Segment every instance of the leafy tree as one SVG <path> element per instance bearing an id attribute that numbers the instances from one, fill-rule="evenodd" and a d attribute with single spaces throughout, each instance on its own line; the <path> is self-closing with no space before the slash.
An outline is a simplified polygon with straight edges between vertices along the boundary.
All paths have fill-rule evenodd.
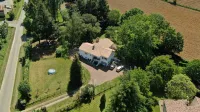
<path id="1" fill-rule="evenodd" d="M 75 56 L 72 63 L 70 70 L 70 81 L 68 85 L 68 92 L 72 92 L 70 91 L 73 90 L 77 89 L 82 86 L 83 82 L 82 81 L 82 67 L 77 54 L 76 56 L 75 54 Z"/>
<path id="2" fill-rule="evenodd" d="M 165 87 L 165 86 L 163 82 L 163 80 L 161 76 L 162 75 L 156 74 L 158 75 L 152 75 L 150 78 L 150 88 L 152 92 L 159 92 L 164 89 L 162 88 Z"/>
<path id="3" fill-rule="evenodd" d="M 108 21 L 109 25 L 114 26 L 119 25 L 121 17 L 121 15 L 119 11 L 117 10 L 111 10 L 108 14 Z"/>
<path id="4" fill-rule="evenodd" d="M 30 59 L 31 58 L 31 54 L 32 48 L 31 40 L 27 41 L 24 45 L 25 57 L 25 58 L 29 58 Z"/>
<path id="5" fill-rule="evenodd" d="M 12 9 L 8 14 L 9 16 L 9 20 L 11 20 L 12 21 L 15 17 L 15 15 Z"/>
<path id="6" fill-rule="evenodd" d="M 82 16 L 84 24 L 83 22 L 84 26 L 85 24 L 85 29 L 87 30 L 82 38 L 82 42 L 86 41 L 88 42 L 92 42 L 93 40 L 94 39 L 95 39 L 100 32 L 101 30 L 100 25 L 96 17 L 90 14 L 83 14 Z"/>
<path id="7" fill-rule="evenodd" d="M 158 76 L 155 75 L 160 75 L 162 77 L 162 81 L 159 82 L 162 82 L 163 80 L 164 86 L 173 76 L 173 75 L 177 74 L 178 70 L 177 72 L 177 68 L 173 60 L 170 59 L 170 56 L 157 56 L 159 57 L 155 57 L 150 63 L 149 66 L 147 66 L 146 70 L 152 73 L 153 76 L 156 76 L 156 79 L 159 80 L 160 80 Z M 156 88 L 161 88 L 159 87 L 153 87 Z M 156 85 L 159 86 L 161 85 Z"/>
<path id="8" fill-rule="evenodd" d="M 0 26 L 0 37 L 1 39 L 5 39 L 7 37 L 8 31 L 8 24 L 9 23 L 5 22 Z"/>
<path id="9" fill-rule="evenodd" d="M 18 89 L 18 90 L 22 96 L 22 97 L 26 97 L 24 98 L 29 97 L 29 92 L 30 94 L 31 90 L 29 83 L 27 81 L 23 81 L 21 82 L 20 83 Z"/>
<path id="10" fill-rule="evenodd" d="M 88 103 L 91 102 L 91 101 L 94 97 L 95 94 L 94 93 L 95 88 L 94 85 L 90 84 L 87 85 L 83 88 L 81 90 L 80 97 L 80 101 L 84 103 Z"/>
<path id="11" fill-rule="evenodd" d="M 186 99 L 188 98 L 192 99 L 196 94 L 197 90 L 194 84 L 192 83 L 190 78 L 185 75 L 181 74 L 173 76 L 172 80 L 171 80 L 167 83 L 166 90 L 166 94 L 168 98 L 179 99 Z"/>
<path id="12" fill-rule="evenodd" d="M 63 0 L 47 0 L 47 6 L 49 10 L 49 11 L 52 15 L 55 20 L 56 20 L 58 12 L 59 8 L 60 10 L 60 5 L 62 4 Z"/>
<path id="13" fill-rule="evenodd" d="M 138 15 L 131 17 L 129 20 L 125 21 L 124 22 L 120 27 L 119 30 L 117 42 L 120 46 L 117 52 L 118 57 L 119 57 L 124 61 L 129 63 L 133 63 L 137 65 L 138 66 L 145 67 L 154 56 L 154 49 L 157 49 L 157 47 L 161 42 L 161 41 L 158 36 L 154 33 L 156 30 L 153 24 L 150 20 L 148 16 L 144 15 Z M 125 55 L 120 55 L 120 54 L 124 54 Z"/>
<path id="14" fill-rule="evenodd" d="M 192 80 L 194 82 L 198 84 L 200 83 L 200 60 L 194 60 L 190 62 L 189 62 L 184 70 L 184 71 Z"/>
<path id="15" fill-rule="evenodd" d="M 69 11 L 66 9 L 64 10 L 62 10 L 61 13 L 63 20 L 66 21 L 70 19 Z"/>
<path id="16" fill-rule="evenodd" d="M 124 20 L 128 20 L 129 18 L 138 14 L 142 14 L 141 15 L 145 13 L 141 10 L 137 8 L 133 8 L 135 9 L 132 9 L 128 11 L 124 14 L 122 15 L 121 19 L 122 23 Z"/>
<path id="17" fill-rule="evenodd" d="M 169 28 L 168 29 L 168 30 L 165 36 L 163 37 L 163 41 L 162 46 L 164 46 L 164 49 L 169 52 L 178 53 L 179 53 L 183 50 L 183 46 L 184 42 L 183 37 L 180 33 L 176 33 L 175 29 Z"/>
<path id="18" fill-rule="evenodd" d="M 136 69 L 131 71 L 130 72 L 129 70 L 128 75 L 130 75 L 131 80 L 133 80 L 133 81 L 138 83 L 139 88 L 142 94 L 143 95 L 147 97 L 151 96 L 150 87 L 150 81 L 148 75 L 149 74 L 145 71 L 141 69 Z"/>
<path id="19" fill-rule="evenodd" d="M 120 84 L 112 94 L 111 96 L 110 103 L 107 107 L 107 111 L 122 112 L 148 112 L 148 111 L 145 105 L 146 98 L 142 95 L 139 89 L 139 87 L 137 83 L 133 81 L 127 81 L 125 82 Z"/>

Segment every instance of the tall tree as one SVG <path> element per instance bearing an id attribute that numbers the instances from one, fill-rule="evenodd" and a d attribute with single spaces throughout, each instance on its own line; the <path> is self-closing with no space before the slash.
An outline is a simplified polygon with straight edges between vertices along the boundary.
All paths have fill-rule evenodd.
<path id="1" fill-rule="evenodd" d="M 179 99 L 186 99 L 188 98 L 192 99 L 196 94 L 197 90 L 194 84 L 192 83 L 190 78 L 185 75 L 181 74 L 173 76 L 172 80 L 171 80 L 167 83 L 166 90 L 166 94 L 168 98 Z"/>
<path id="2" fill-rule="evenodd" d="M 5 22 L 0 26 L 0 37 L 1 39 L 5 39 L 7 37 L 8 31 L 8 24 L 9 23 Z"/>
<path id="3" fill-rule="evenodd" d="M 108 24 L 112 26 L 115 26 L 120 24 L 121 15 L 119 11 L 117 10 L 111 10 L 108 14 Z"/>
<path id="4" fill-rule="evenodd" d="M 155 57 L 150 63 L 149 66 L 147 66 L 146 70 L 152 73 L 152 75 L 151 73 L 152 77 L 157 76 L 155 75 L 160 75 L 162 77 L 162 81 L 161 82 L 163 81 L 164 84 L 162 88 L 164 89 L 165 85 L 173 76 L 174 75 L 178 73 L 177 68 L 173 60 L 170 59 L 170 56 L 157 56 L 159 57 Z M 159 86 L 161 85 L 156 85 Z"/>
<path id="5" fill-rule="evenodd" d="M 112 94 L 111 96 L 110 103 L 107 107 L 107 111 L 122 112 L 148 112 L 147 108 L 145 106 L 145 102 L 146 98 L 142 95 L 139 89 L 139 87 L 137 83 L 133 81 L 126 81 L 125 83 L 121 83 L 117 88 Z"/>
<path id="6" fill-rule="evenodd" d="M 63 0 L 47 0 L 47 6 L 49 11 L 52 15 L 55 20 L 56 20 L 58 12 L 59 8 L 60 10 L 60 5 L 62 4 Z"/>
<path id="7" fill-rule="evenodd" d="M 199 84 L 200 84 L 200 60 L 194 60 L 190 62 L 189 62 L 184 70 L 185 73 L 191 78 L 194 83 Z"/>
<path id="8" fill-rule="evenodd" d="M 128 20 L 129 18 L 138 14 L 142 14 L 141 15 L 145 13 L 141 10 L 137 8 L 133 8 L 135 9 L 132 9 L 128 11 L 122 15 L 121 19 L 122 23 L 124 20 Z"/>
<path id="9" fill-rule="evenodd" d="M 83 82 L 82 81 L 82 67 L 77 54 L 76 56 L 75 54 L 75 56 L 72 63 L 70 70 L 70 81 L 68 85 L 68 92 L 72 92 L 70 91 L 73 90 L 77 89 L 82 86 Z"/>

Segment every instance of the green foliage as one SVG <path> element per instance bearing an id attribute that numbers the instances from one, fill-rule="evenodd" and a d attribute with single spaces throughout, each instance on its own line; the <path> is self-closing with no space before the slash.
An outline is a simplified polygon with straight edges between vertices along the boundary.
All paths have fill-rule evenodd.
<path id="1" fill-rule="evenodd" d="M 164 49 L 169 52 L 178 53 L 179 53 L 183 50 L 183 46 L 184 42 L 183 37 L 180 33 L 176 33 L 175 29 L 169 28 L 167 31 L 166 35 L 163 37 L 163 41 L 162 46 L 164 46 Z"/>
<path id="2" fill-rule="evenodd" d="M 81 13 L 81 14 L 88 13 L 93 15 L 96 16 L 99 21 L 100 21 L 102 28 L 105 28 L 106 26 L 107 17 L 109 10 L 109 6 L 107 2 L 107 0 L 77 0 L 77 2 L 76 3 L 78 8 Z"/>
<path id="3" fill-rule="evenodd" d="M 12 9 L 9 13 L 8 11 L 9 19 L 11 22 L 15 17 L 15 15 Z"/>
<path id="4" fill-rule="evenodd" d="M 75 12 L 73 13 L 72 14 L 71 19 L 65 23 L 65 27 L 63 29 L 62 27 L 61 36 L 61 43 L 66 41 L 69 42 L 69 47 L 71 48 L 79 46 L 82 42 L 92 42 L 93 39 L 100 33 L 101 29 L 100 30 L 100 25 L 97 20 L 96 17 L 90 14 L 83 14 L 82 17 L 79 13 Z"/>
<path id="5" fill-rule="evenodd" d="M 106 28 L 108 29 L 105 30 L 105 37 L 108 38 L 117 39 L 118 34 L 118 30 L 119 28 L 114 26 L 110 26 Z M 117 42 L 117 40 L 113 40 L 116 42 Z"/>
<path id="6" fill-rule="evenodd" d="M 56 57 L 67 57 L 68 55 L 68 49 L 67 50 L 62 47 L 64 46 L 59 46 L 56 50 Z M 69 47 L 65 47 L 67 48 Z"/>
<path id="7" fill-rule="evenodd" d="M 130 17 L 140 14 L 141 14 L 141 15 L 145 13 L 141 10 L 137 8 L 133 8 L 135 9 L 132 9 L 128 11 L 124 14 L 122 15 L 121 19 L 122 23 L 125 19 L 126 20 L 130 19 Z"/>
<path id="8" fill-rule="evenodd" d="M 8 24 L 9 23 L 5 22 L 0 26 L 0 39 L 5 39 L 7 37 L 8 33 Z"/>
<path id="9" fill-rule="evenodd" d="M 172 80 L 171 80 L 167 83 L 166 90 L 166 94 L 168 98 L 179 99 L 188 99 L 186 98 L 192 99 L 196 94 L 197 90 L 194 84 L 192 83 L 190 78 L 185 75 L 181 74 L 173 76 Z"/>
<path id="10" fill-rule="evenodd" d="M 70 69 L 70 81 L 68 85 L 68 92 L 72 92 L 70 91 L 75 90 L 82 86 L 83 82 L 82 81 L 82 67 L 77 54 L 76 56 L 75 54 L 75 56 Z"/>
<path id="11" fill-rule="evenodd" d="M 122 82 L 113 93 L 113 95 L 111 95 L 110 103 L 107 107 L 106 111 L 111 112 L 109 111 L 120 112 L 148 112 L 147 108 L 145 107 L 145 103 L 146 99 L 141 93 L 139 89 L 139 87 L 137 83 L 133 81 L 125 81 L 124 83 Z"/>
<path id="12" fill-rule="evenodd" d="M 136 69 L 131 71 L 130 72 L 129 70 L 128 75 L 130 75 L 131 80 L 133 80 L 133 81 L 138 83 L 139 88 L 142 94 L 143 95 L 147 97 L 151 96 L 150 87 L 150 80 L 148 76 L 148 73 L 145 71 L 141 69 Z"/>
<path id="13" fill-rule="evenodd" d="M 21 97 L 25 97 L 25 98 L 29 97 L 29 94 L 31 90 L 29 83 L 27 81 L 24 81 L 20 82 L 18 89 L 19 93 L 20 91 Z"/>
<path id="14" fill-rule="evenodd" d="M 60 5 L 62 4 L 63 0 L 47 0 L 47 6 L 49 11 L 55 20 L 56 20 L 56 18 L 58 14 L 58 10 L 60 9 Z"/>
<path id="15" fill-rule="evenodd" d="M 61 14 L 64 21 L 66 21 L 70 19 L 69 12 L 66 8 L 65 10 L 61 10 Z"/>
<path id="16" fill-rule="evenodd" d="M 111 10 L 108 14 L 108 21 L 109 25 L 114 26 L 119 25 L 120 24 L 121 16 L 120 12 L 117 10 Z"/>
<path id="17" fill-rule="evenodd" d="M 199 84 L 200 82 L 200 60 L 194 60 L 190 62 L 189 62 L 185 68 L 184 71 L 186 74 L 187 75 L 192 79 L 192 81 Z"/>
<path id="18" fill-rule="evenodd" d="M 149 66 L 147 66 L 146 70 L 150 72 L 151 72 L 152 81 L 153 80 L 158 80 L 158 83 L 162 84 L 163 83 L 164 85 L 157 85 L 154 83 L 150 86 L 153 86 L 150 88 L 162 88 L 159 86 L 162 86 L 163 90 L 164 88 L 164 87 L 169 80 L 172 80 L 170 79 L 174 76 L 173 75 L 177 74 L 178 70 L 177 72 L 177 67 L 174 62 L 174 61 L 170 59 L 172 57 L 168 56 L 157 56 L 159 57 L 155 57 L 150 63 Z M 162 81 L 159 76 L 156 75 L 160 75 L 162 79 Z M 157 87 L 154 87 L 155 86 Z"/>
<path id="19" fill-rule="evenodd" d="M 31 59 L 29 58 L 31 58 L 32 44 L 30 39 L 29 41 L 28 41 L 24 44 L 25 58 Z"/>
<path id="20" fill-rule="evenodd" d="M 86 85 L 85 87 L 81 88 L 80 98 L 80 102 L 83 103 L 90 103 L 92 99 L 93 99 L 95 94 L 94 93 L 95 89 L 94 85 L 90 84 Z"/>
<path id="21" fill-rule="evenodd" d="M 164 86 L 165 88 L 164 82 L 163 84 L 163 80 L 161 76 L 162 75 L 157 74 L 156 75 L 152 75 L 150 81 L 150 83 L 151 91 L 156 92 L 162 92 L 163 88 Z"/>

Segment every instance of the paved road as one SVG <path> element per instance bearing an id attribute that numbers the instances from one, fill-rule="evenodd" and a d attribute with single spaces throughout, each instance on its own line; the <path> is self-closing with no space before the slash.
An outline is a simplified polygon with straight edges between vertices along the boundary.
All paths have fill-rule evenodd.
<path id="1" fill-rule="evenodd" d="M 16 28 L 16 29 L 13 42 L 12 45 L 6 68 L 3 81 L 0 92 L 0 112 L 8 112 L 10 111 L 10 107 L 12 98 L 14 83 L 15 79 L 15 75 L 17 66 L 18 59 L 20 48 L 22 44 L 22 39 L 21 39 L 23 32 L 23 26 L 20 25 L 22 24 L 24 17 L 25 19 L 25 13 L 26 12 L 22 11 L 19 20 L 15 23 L 9 23 L 10 26 L 15 26 Z"/>

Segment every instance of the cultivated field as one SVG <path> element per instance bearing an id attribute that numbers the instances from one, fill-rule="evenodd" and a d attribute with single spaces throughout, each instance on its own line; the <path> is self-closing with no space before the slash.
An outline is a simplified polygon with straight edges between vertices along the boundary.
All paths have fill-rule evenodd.
<path id="1" fill-rule="evenodd" d="M 148 14 L 153 13 L 157 13 L 163 15 L 166 19 L 175 29 L 183 34 L 185 41 L 184 47 L 184 51 L 181 53 L 180 54 L 182 57 L 189 60 L 194 59 L 200 59 L 200 16 L 200 12 L 195 11 L 184 8 L 178 6 L 174 6 L 160 0 L 108 0 L 108 2 L 111 8 L 114 9 L 118 9 L 123 13 L 126 11 L 131 9 L 132 8 L 139 8 Z M 198 0 L 194 0 L 196 1 Z"/>
<path id="2" fill-rule="evenodd" d="M 200 0 L 177 0 L 177 3 L 182 5 L 192 7 L 193 8 L 200 9 Z"/>

